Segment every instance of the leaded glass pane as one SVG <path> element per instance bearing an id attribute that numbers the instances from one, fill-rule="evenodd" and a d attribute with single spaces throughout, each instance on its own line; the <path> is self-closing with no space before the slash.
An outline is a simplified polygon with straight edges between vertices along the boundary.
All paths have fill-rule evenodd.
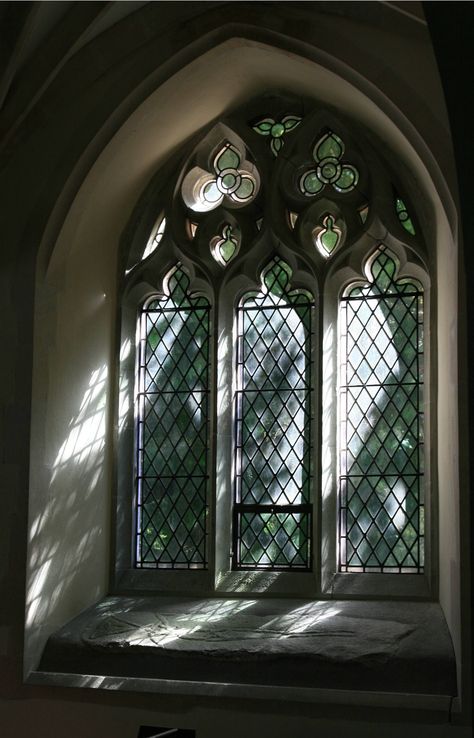
<path id="1" fill-rule="evenodd" d="M 234 511 L 234 567 L 239 568 L 310 568 L 311 505 L 310 500 L 311 458 L 311 327 L 313 300 L 310 294 L 301 290 L 289 291 L 291 268 L 277 256 L 262 274 L 262 292 L 245 296 L 238 309 L 238 352 L 236 410 L 236 493 Z"/>
<path id="2" fill-rule="evenodd" d="M 351 288 L 341 302 L 342 343 L 341 414 L 340 543 L 340 570 L 345 571 L 419 573 L 423 571 L 423 404 L 422 395 L 423 373 L 423 295 L 421 286 L 413 280 L 396 280 L 397 264 L 385 248 L 381 248 L 371 265 L 372 284 Z"/>
<path id="3" fill-rule="evenodd" d="M 136 566 L 148 568 L 205 568 L 206 562 L 207 471 L 209 343 L 209 302 L 203 297 L 193 297 L 188 294 L 189 278 L 179 266 L 173 272 L 165 284 L 167 295 L 147 303 L 140 316 L 140 334 L 137 408 L 138 412 L 137 463 L 137 529 Z"/>

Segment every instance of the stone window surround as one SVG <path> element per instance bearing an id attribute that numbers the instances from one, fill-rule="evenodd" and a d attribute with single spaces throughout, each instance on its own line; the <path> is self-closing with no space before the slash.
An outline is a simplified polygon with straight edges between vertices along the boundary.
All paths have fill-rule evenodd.
<path id="1" fill-rule="evenodd" d="M 450 230 L 447 224 L 447 220 L 443 220 L 444 216 L 441 215 L 441 211 L 438 212 L 439 217 L 435 217 L 433 220 L 434 237 L 434 243 L 439 244 L 440 250 L 444 238 L 444 243 L 452 243 L 452 239 L 450 235 Z M 443 273 L 443 269 L 446 268 L 444 286 L 441 285 L 440 295 L 439 300 L 450 303 L 449 294 L 449 290 L 445 285 L 450 283 L 447 275 L 453 271 L 449 269 L 448 262 L 446 259 L 446 244 L 441 252 L 443 257 L 439 257 L 438 264 L 438 271 L 441 276 Z M 450 607 L 447 599 L 446 586 L 442 584 L 440 593 L 442 602 L 443 600 L 445 604 L 444 609 L 448 616 L 448 621 L 452 629 L 454 626 L 454 633 L 455 647 L 458 643 L 458 637 L 456 634 L 456 624 Z M 449 402 L 447 402 L 447 398 L 442 398 L 442 402 L 438 405 L 438 414 L 441 418 L 442 416 L 450 413 L 449 406 Z M 438 330 L 438 339 L 446 349 L 447 345 L 446 343 L 447 337 L 444 325 L 444 321 L 440 321 L 440 326 Z M 46 623 L 42 630 L 43 634 L 40 638 L 43 638 L 43 643 L 48 630 L 51 632 L 52 626 Z M 436 202 L 436 206 L 440 207 L 440 199 L 433 195 L 434 190 L 432 188 L 431 193 L 432 194 L 431 203 Z M 450 473 L 450 465 L 449 465 L 443 470 L 444 482 Z M 445 547 L 446 545 L 448 533 L 445 530 L 444 535 L 444 543 L 441 543 L 441 548 Z M 446 484 L 444 483 L 440 485 L 440 493 L 447 494 L 443 491 L 447 489 Z M 445 374 L 445 367 L 439 365 L 438 370 L 438 374 Z M 322 86 L 325 90 L 325 94 L 330 95 L 328 86 L 325 87 L 325 83 L 323 81 Z M 91 592 L 92 599 L 97 599 L 97 595 L 92 592 L 96 591 L 95 586 Z M 408 153 L 407 160 L 411 159 L 413 164 L 413 153 Z M 397 144 L 398 151 L 403 147 L 400 139 Z M 421 176 L 426 186 L 427 180 L 424 172 Z M 448 515 L 446 521 L 448 528 L 450 524 L 450 515 Z M 440 574 L 442 582 L 445 577 L 445 574 L 442 570 Z M 58 249 L 59 259 L 59 264 L 61 260 L 60 251 Z M 354 109 L 360 109 L 356 102 Z M 446 505 L 444 504 L 442 509 L 446 510 Z M 58 257 L 54 258 L 58 261 Z M 88 601 L 84 598 L 84 602 Z M 377 124 L 380 125 L 380 120 Z"/>

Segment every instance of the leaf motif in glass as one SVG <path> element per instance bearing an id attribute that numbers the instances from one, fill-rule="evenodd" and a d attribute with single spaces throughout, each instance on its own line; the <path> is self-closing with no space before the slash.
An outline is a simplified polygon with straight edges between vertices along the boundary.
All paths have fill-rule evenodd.
<path id="1" fill-rule="evenodd" d="M 341 158 L 344 152 L 344 145 L 339 136 L 330 131 L 323 136 L 316 144 L 314 151 L 314 160 L 320 162 L 327 158 L 334 158 L 338 160 Z"/>
<path id="2" fill-rule="evenodd" d="M 266 117 L 251 126 L 253 130 L 261 135 L 270 136 L 270 147 L 273 154 L 277 156 L 284 144 L 282 137 L 287 133 L 293 130 L 300 124 L 301 118 L 295 115 L 286 115 L 281 121 L 277 121 L 272 118 Z"/>
<path id="3" fill-rule="evenodd" d="M 273 138 L 270 143 L 271 150 L 274 155 L 277 156 L 283 145 L 283 142 L 281 138 Z"/>
<path id="4" fill-rule="evenodd" d="M 235 256 L 239 248 L 240 242 L 240 231 L 227 223 L 223 226 L 221 236 L 216 238 L 211 241 L 211 252 L 215 260 L 219 263 L 224 266 Z"/>
<path id="5" fill-rule="evenodd" d="M 316 171 L 314 170 L 310 170 L 301 177 L 300 182 L 300 188 L 303 194 L 307 196 L 311 196 L 318 193 L 323 189 L 324 185 L 320 180 Z"/>
<path id="6" fill-rule="evenodd" d="M 341 229 L 337 226 L 334 217 L 328 213 L 323 219 L 323 226 L 315 229 L 315 245 L 323 256 L 330 256 L 339 245 L 341 238 Z"/>
<path id="7" fill-rule="evenodd" d="M 270 118 L 265 118 L 252 126 L 253 130 L 262 135 L 269 135 L 272 127 L 275 123 L 274 119 Z"/>
<path id="8" fill-rule="evenodd" d="M 286 132 L 292 131 L 295 128 L 301 123 L 302 118 L 294 115 L 288 115 L 282 119 L 282 123 Z"/>
<path id="9" fill-rule="evenodd" d="M 227 143 L 215 158 L 214 169 L 216 173 L 221 173 L 226 169 L 234 170 L 238 168 L 240 163 L 240 156 L 236 148 L 229 143 Z"/>

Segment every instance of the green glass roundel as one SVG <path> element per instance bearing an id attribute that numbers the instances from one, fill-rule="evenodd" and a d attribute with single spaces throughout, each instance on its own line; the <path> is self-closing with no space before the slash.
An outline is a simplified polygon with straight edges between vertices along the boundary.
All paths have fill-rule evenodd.
<path id="1" fill-rule="evenodd" d="M 236 181 L 236 177 L 233 173 L 229 173 L 222 177 L 222 183 L 226 189 L 231 189 L 234 185 Z"/>
<path id="2" fill-rule="evenodd" d="M 327 157 L 319 163 L 316 171 L 319 179 L 326 184 L 330 184 L 336 181 L 340 177 L 341 173 L 341 167 L 337 159 L 333 157 Z"/>
<path id="3" fill-rule="evenodd" d="M 278 138 L 282 136 L 285 132 L 285 126 L 281 123 L 275 123 L 272 127 L 270 132 L 273 137 Z"/>
<path id="4" fill-rule="evenodd" d="M 337 170 L 335 165 L 332 163 L 328 163 L 330 164 L 325 164 L 321 169 L 324 176 L 329 179 L 333 177 Z"/>
<path id="5" fill-rule="evenodd" d="M 217 178 L 216 182 L 217 186 L 222 194 L 229 195 L 236 191 L 239 187 L 241 183 L 242 178 L 240 174 L 237 170 L 231 170 L 227 169 L 222 171 L 220 175 Z"/>

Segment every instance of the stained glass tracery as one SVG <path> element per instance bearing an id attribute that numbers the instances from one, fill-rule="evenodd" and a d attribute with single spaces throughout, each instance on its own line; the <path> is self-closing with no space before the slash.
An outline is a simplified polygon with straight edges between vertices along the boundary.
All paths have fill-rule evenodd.
<path id="1" fill-rule="evenodd" d="M 226 200 L 235 206 L 241 207 L 252 201 L 258 192 L 259 186 L 259 177 L 257 169 L 250 161 L 246 160 L 239 149 L 229 141 L 225 141 L 214 158 L 212 164 L 212 171 L 208 171 L 197 166 L 193 167 L 186 175 L 183 181 L 181 189 L 183 200 L 190 209 L 196 212 L 209 212 L 222 204 Z"/>
<path id="2" fill-rule="evenodd" d="M 284 143 L 283 136 L 297 127 L 301 121 L 301 117 L 294 115 L 288 115 L 278 121 L 270 117 L 263 118 L 252 126 L 253 130 L 261 135 L 270 137 L 270 148 L 274 156 L 277 156 L 283 147 Z"/>
<path id="3" fill-rule="evenodd" d="M 423 571 L 423 458 L 422 419 L 423 293 L 415 280 L 397 280 L 397 261 L 384 246 L 371 261 L 367 284 L 351 286 L 342 299 L 344 375 L 341 385 L 341 459 L 339 524 L 340 571 L 415 572 Z M 237 255 L 245 273 L 244 249 L 259 259 L 275 234 L 272 210 L 278 196 L 287 220 L 288 240 L 281 244 L 284 254 L 296 243 L 324 278 L 329 273 L 315 249 L 327 260 L 338 250 L 333 263 L 344 263 L 346 245 L 355 241 L 378 214 L 376 203 L 367 200 L 370 187 L 361 187 L 351 198 L 339 197 L 371 179 L 361 158 L 347 150 L 344 133 L 326 129 L 315 143 L 297 115 L 260 119 L 253 127 L 277 157 L 285 142 L 297 144 L 274 164 L 259 141 L 252 159 L 244 139 L 232 133 L 217 146 L 212 136 L 188 161 L 202 163 L 185 171 L 177 191 L 180 209 L 166 208 L 170 221 L 161 249 L 165 258 L 195 258 L 215 280 L 217 291 L 239 270 L 227 266 Z M 290 289 L 291 268 L 276 256 L 262 272 L 260 291 L 248 292 L 237 306 L 237 384 L 232 452 L 235 463 L 232 560 L 233 569 L 309 570 L 311 566 L 312 501 L 310 491 L 313 464 L 317 466 L 324 449 L 311 450 L 311 343 L 314 300 L 309 292 Z M 209 303 L 189 293 L 189 278 L 179 266 L 164 284 L 165 295 L 148 301 L 140 317 L 137 465 L 136 567 L 143 568 L 206 568 L 208 556 L 206 548 L 208 477 L 215 473 L 208 465 L 220 441 L 208 449 L 209 387 Z M 395 190 L 388 204 L 408 233 L 415 235 L 413 221 Z M 141 259 L 146 259 L 163 239 L 166 222 L 160 215 Z M 179 211 L 186 226 L 184 247 L 173 219 Z M 292 173 L 274 185 L 272 177 L 287 167 Z M 308 199 L 324 192 L 327 199 Z M 231 210 L 241 208 L 237 221 Z M 416 364 L 408 366 L 412 353 Z"/>
<path id="4" fill-rule="evenodd" d="M 305 196 L 310 197 L 321 192 L 327 184 L 332 187 L 338 192 L 343 193 L 351 191 L 357 186 L 359 179 L 359 172 L 355 166 L 342 160 L 345 149 L 342 139 L 332 131 L 327 131 L 317 142 L 313 150 L 313 157 L 317 167 L 305 172 L 299 179 L 299 189 Z"/>

